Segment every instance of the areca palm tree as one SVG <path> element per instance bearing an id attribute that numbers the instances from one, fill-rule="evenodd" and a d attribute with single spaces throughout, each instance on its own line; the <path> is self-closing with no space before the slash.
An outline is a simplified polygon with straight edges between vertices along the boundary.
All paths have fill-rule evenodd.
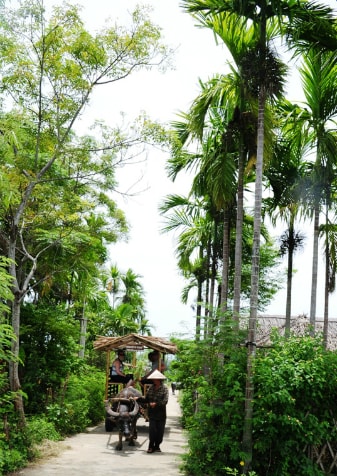
<path id="1" fill-rule="evenodd" d="M 243 79 L 251 94 L 256 95 L 258 102 L 257 137 L 257 148 L 255 170 L 255 194 L 254 217 L 254 232 L 252 258 L 251 291 L 249 327 L 247 345 L 248 349 L 247 378 L 245 421 L 245 425 L 243 437 L 243 445 L 247 458 L 245 464 L 246 472 L 251 467 L 252 455 L 252 414 L 253 388 L 253 360 L 255 356 L 255 342 L 258 301 L 258 289 L 260 254 L 260 242 L 262 199 L 262 184 L 263 164 L 265 105 L 268 98 L 281 91 L 280 70 L 278 61 L 267 47 L 266 40 L 266 33 L 267 13 L 264 4 L 258 13 L 254 3 L 241 4 L 241 7 L 245 7 L 245 11 L 233 11 L 233 4 L 228 2 L 211 2 L 206 7 L 207 12 L 215 14 L 230 10 L 233 13 L 242 14 L 247 18 L 253 17 L 259 29 L 256 43 L 256 47 L 246 52 L 245 59 L 242 69 Z M 185 0 L 187 10 L 191 12 L 205 10 L 205 2 Z"/>
<path id="2" fill-rule="evenodd" d="M 336 287 L 337 257 L 337 233 L 336 214 L 334 213 L 332 222 L 331 220 L 330 222 L 328 213 L 326 211 L 325 224 L 320 227 L 322 235 L 324 233 L 325 245 L 324 249 L 325 259 L 325 279 L 324 302 L 324 312 L 323 335 L 323 345 L 326 350 L 328 347 L 328 337 L 329 315 L 329 297 L 330 293 L 334 292 Z"/>
<path id="3" fill-rule="evenodd" d="M 336 76 L 337 70 L 336 63 L 337 57 L 336 52 L 322 52 L 312 48 L 304 58 L 303 66 L 300 70 L 305 97 L 304 109 L 307 114 L 303 114 L 300 124 L 308 145 L 315 149 L 315 161 L 312 170 L 314 230 L 312 272 L 310 316 L 310 322 L 313 329 L 315 328 L 318 261 L 319 224 L 319 217 L 322 203 L 325 202 L 328 209 L 331 201 L 331 185 L 336 173 L 337 146 L 335 132 L 337 113 L 337 83 Z"/>
<path id="4" fill-rule="evenodd" d="M 316 304 L 318 269 L 318 248 L 321 231 L 320 216 L 324 206 L 327 219 L 334 194 L 334 181 L 336 173 L 336 163 L 337 147 L 335 133 L 335 128 L 337 112 L 336 52 L 323 52 L 313 48 L 304 56 L 302 68 L 300 69 L 305 97 L 305 103 L 301 106 L 285 101 L 282 106 L 286 120 L 286 127 L 291 133 L 294 144 L 300 144 L 306 157 L 306 173 L 303 178 L 302 188 L 305 192 L 302 197 L 303 214 L 313 220 L 314 227 L 313 240 L 310 317 L 311 330 L 314 334 L 316 318 Z M 326 256 L 326 277 L 329 273 L 329 260 Z M 327 254 L 329 249 L 327 237 L 325 237 Z M 327 222 L 323 227 L 327 232 Z M 325 283 L 328 287 L 328 278 Z M 325 315 L 327 308 L 325 304 Z"/>
<path id="5" fill-rule="evenodd" d="M 205 84 L 201 83 L 202 89 L 201 93 L 193 102 L 188 115 L 188 128 L 184 130 L 185 141 L 188 134 L 201 138 L 213 122 L 216 110 L 223 118 L 219 126 L 223 128 L 222 139 L 222 153 L 214 164 L 223 164 L 234 163 L 237 171 L 237 182 L 231 185 L 237 196 L 237 201 L 235 205 L 237 212 L 236 217 L 235 268 L 233 312 L 235 319 L 239 318 L 240 306 L 242 261 L 242 236 L 244 184 L 256 160 L 256 100 L 249 90 L 243 76 L 243 69 L 251 60 L 250 53 L 254 44 L 254 28 L 248 25 L 247 21 L 234 14 L 219 13 L 217 14 L 198 12 L 197 18 L 202 25 L 212 29 L 221 40 L 226 44 L 234 59 L 237 69 L 231 68 L 231 73 L 225 76 L 216 76 Z M 227 307 L 227 298 L 226 287 L 227 277 L 225 267 L 222 279 L 223 288 L 221 308 L 224 313 Z M 224 183 L 224 174 L 220 175 L 210 174 L 213 184 Z M 228 251 L 226 244 L 228 233 L 225 225 L 223 238 L 224 248 L 224 254 Z M 270 137 L 269 128 L 265 136 L 265 147 L 271 149 L 269 142 Z M 186 166 L 186 162 L 179 160 L 179 167 Z M 274 28 L 268 30 L 268 35 L 272 35 Z M 202 162 L 208 165 L 209 161 L 207 159 Z M 217 136 L 222 136 L 220 130 Z M 228 190 L 227 180 L 225 189 Z M 246 71 L 246 80 L 248 75 Z M 224 264 L 226 259 L 224 255 Z"/>
<path id="6" fill-rule="evenodd" d="M 286 319 L 285 326 L 285 334 L 290 335 L 292 290 L 293 258 L 295 251 L 301 248 L 304 240 L 304 235 L 300 232 L 295 230 L 295 221 L 300 211 L 300 194 L 302 178 L 305 172 L 305 164 L 302 163 L 302 148 L 296 146 L 296 142 L 289 136 L 281 133 L 281 136 L 275 144 L 273 157 L 265 172 L 268 184 L 272 191 L 272 196 L 264 199 L 264 212 L 270 216 L 272 224 L 275 226 L 279 218 L 287 223 L 287 229 L 282 235 L 280 239 L 280 250 L 281 256 L 287 255 L 288 260 L 287 269 Z M 294 128 L 288 128 L 287 117 L 284 121 L 287 128 L 287 133 L 292 134 Z M 281 120 L 281 130 L 283 125 Z"/>
<path id="7" fill-rule="evenodd" d="M 204 294 L 203 289 L 204 283 L 208 281 L 209 275 L 209 270 L 208 263 L 212 262 L 217 259 L 215 254 L 211 250 L 214 246 L 209 246 L 214 234 L 214 222 L 208 213 L 209 201 L 191 197 L 188 198 L 176 195 L 172 195 L 167 197 L 160 206 L 160 213 L 165 216 L 166 223 L 162 229 L 165 232 L 181 230 L 176 251 L 178 259 L 179 266 L 185 276 L 189 278 L 192 276 L 197 288 L 196 331 L 196 340 L 199 340 L 201 336 L 202 303 Z M 209 306 L 212 306 L 214 300 L 212 295 L 209 299 L 206 295 L 206 300 L 209 300 Z M 210 276 L 213 282 L 216 276 Z"/>
<path id="8" fill-rule="evenodd" d="M 254 237 L 252 259 L 252 272 L 248 344 L 247 383 L 246 394 L 245 425 L 243 439 L 244 450 L 247 456 L 244 467 L 245 475 L 251 466 L 252 458 L 252 405 L 254 389 L 252 376 L 253 362 L 255 355 L 255 342 L 258 295 L 259 259 L 262 200 L 262 178 L 264 159 L 265 106 L 268 99 L 280 93 L 282 84 L 282 69 L 278 60 L 268 46 L 267 41 L 267 23 L 276 20 L 283 26 L 285 17 L 288 17 L 290 25 L 295 19 L 299 21 L 296 34 L 304 40 L 318 41 L 320 30 L 313 30 L 313 20 L 322 23 L 322 17 L 326 26 L 328 26 L 326 14 L 332 11 L 326 8 L 322 15 L 322 9 L 314 8 L 312 3 L 289 2 L 264 0 L 255 2 L 245 0 L 236 2 L 229 0 L 183 0 L 183 6 L 187 12 L 197 15 L 201 12 L 205 14 L 216 14 L 224 12 L 238 14 L 248 21 L 252 21 L 256 29 L 256 47 L 247 54 L 247 61 L 245 66 L 246 82 L 252 92 L 256 92 L 258 100 L 257 143 L 254 218 Z M 326 40 L 328 33 L 325 29 L 323 36 Z M 295 32 L 289 28 L 288 33 Z M 311 24 L 307 21 L 309 17 Z M 333 31 L 333 26 L 329 32 Z"/>
<path id="9" fill-rule="evenodd" d="M 211 207 L 208 212 L 214 216 L 214 236 L 216 236 L 217 224 L 217 218 L 221 213 L 224 218 L 222 239 L 223 245 L 221 300 L 222 313 L 226 312 L 228 287 L 229 243 L 230 229 L 229 210 L 235 209 L 236 175 L 236 168 L 234 148 L 235 139 L 233 132 L 227 128 L 228 118 L 234 114 L 232 105 L 228 107 L 210 107 L 218 93 L 212 90 L 213 86 L 223 96 L 225 82 L 227 86 L 227 97 L 228 105 L 232 104 L 230 98 L 235 92 L 235 86 L 233 82 L 221 77 L 222 88 L 216 88 L 217 80 L 211 79 L 211 85 L 200 83 L 202 90 L 200 94 L 193 104 L 188 114 L 180 114 L 184 121 L 174 123 L 175 130 L 179 133 L 183 146 L 188 144 L 188 140 L 197 140 L 200 145 L 198 151 L 192 155 L 178 149 L 169 161 L 169 173 L 173 178 L 181 170 L 196 164 L 198 172 L 193 182 L 192 192 L 198 196 L 207 196 Z M 214 296 L 214 284 L 215 268 L 212 270 L 211 295 Z M 209 313 L 211 317 L 214 301 L 212 297 Z M 212 246 L 216 250 L 216 242 L 213 238 Z M 212 259 L 213 267 L 217 261 Z M 227 145 L 231 140 L 232 146 Z"/>
<path id="10" fill-rule="evenodd" d="M 139 325 L 145 317 L 145 305 L 144 290 L 142 285 L 140 281 L 141 276 L 135 273 L 134 273 L 132 269 L 128 269 L 125 274 L 121 273 L 121 280 L 124 286 L 124 293 L 122 297 L 122 304 L 130 305 L 133 309 L 132 313 L 135 321 Z"/>
<path id="11" fill-rule="evenodd" d="M 112 307 L 115 308 L 115 301 L 118 294 L 120 290 L 121 278 L 121 273 L 117 265 L 115 264 L 110 266 L 110 268 L 104 280 L 104 284 L 106 289 L 112 297 Z"/>
<path id="12" fill-rule="evenodd" d="M 227 284 L 229 251 L 228 247 L 229 227 L 228 213 L 226 210 L 238 210 L 237 226 L 242 227 L 243 205 L 243 177 L 246 160 L 242 159 L 238 172 L 238 137 L 242 136 L 242 130 L 246 130 L 246 140 L 244 144 L 245 149 L 243 154 L 253 156 L 255 152 L 255 141 L 250 133 L 251 128 L 243 126 L 248 126 L 250 114 L 240 110 L 237 106 L 238 102 L 240 85 L 236 74 L 233 73 L 225 76 L 216 76 L 206 83 L 200 82 L 201 92 L 193 102 L 188 114 L 182 115 L 184 122 L 174 123 L 175 128 L 180 130 L 180 136 L 185 143 L 189 139 L 201 141 L 202 147 L 198 155 L 185 154 L 183 161 L 181 154 L 173 156 L 169 162 L 169 173 L 174 177 L 180 170 L 190 168 L 192 163 L 198 163 L 198 173 L 193 185 L 195 192 L 200 195 L 208 194 L 211 198 L 217 211 L 223 210 L 225 220 L 223 230 L 223 266 L 221 300 L 222 314 L 227 310 Z M 239 263 L 237 275 L 241 278 L 241 267 Z M 238 179 L 241 185 L 240 191 L 237 192 Z M 235 194 L 240 200 L 236 203 Z M 241 259 L 241 251 L 237 254 Z M 240 293 L 240 281 L 238 288 Z"/>
<path id="13" fill-rule="evenodd" d="M 236 69 L 231 65 L 231 74 L 219 78 L 215 76 L 204 93 L 206 100 L 202 100 L 202 96 L 194 102 L 195 113 L 191 116 L 199 127 L 204 127 L 205 116 L 210 109 L 218 108 L 227 110 L 228 120 L 227 129 L 224 133 L 224 147 L 228 153 L 235 153 L 237 160 L 237 202 L 235 254 L 235 267 L 233 313 L 234 318 L 238 321 L 240 310 L 242 254 L 242 232 L 244 209 L 244 190 L 245 176 L 251 169 L 244 170 L 249 162 L 255 162 L 256 152 L 256 112 L 255 101 L 251 96 L 245 85 L 242 74 L 243 61 L 254 42 L 254 28 L 247 24 L 247 20 L 235 14 L 226 12 L 214 13 L 210 11 L 204 12 L 200 10 L 196 13 L 199 23 L 203 26 L 211 29 L 226 46 L 233 58 Z M 222 312 L 226 311 L 226 301 L 222 300 Z M 223 286 L 226 281 L 226 276 L 223 275 Z M 224 245 L 226 243 L 224 230 Z"/>

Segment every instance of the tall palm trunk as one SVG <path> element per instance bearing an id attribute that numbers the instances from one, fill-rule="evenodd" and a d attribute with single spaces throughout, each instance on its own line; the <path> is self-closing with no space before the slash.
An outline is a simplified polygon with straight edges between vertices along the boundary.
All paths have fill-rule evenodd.
<path id="1" fill-rule="evenodd" d="M 244 175 L 246 152 L 244 144 L 244 139 L 245 129 L 243 119 L 245 90 L 243 81 L 241 82 L 240 89 L 240 119 L 239 124 L 240 124 L 239 147 L 238 170 L 237 199 L 236 233 L 235 250 L 234 290 L 233 303 L 233 317 L 237 324 L 237 330 L 239 326 L 241 299 L 242 251 L 242 237 L 243 229 L 244 207 Z"/>
<path id="2" fill-rule="evenodd" d="M 224 322 L 225 314 L 227 310 L 228 286 L 228 279 L 229 257 L 229 241 L 230 231 L 229 233 L 230 228 L 229 211 L 227 205 L 224 209 L 223 234 L 223 258 L 222 275 L 221 294 L 221 298 L 220 321 Z"/>
<path id="3" fill-rule="evenodd" d="M 197 298 L 196 319 L 196 341 L 200 341 L 201 331 L 201 312 L 202 308 L 201 304 L 202 298 L 202 281 L 201 277 L 198 278 L 197 289 Z"/>
<path id="4" fill-rule="evenodd" d="M 257 141 L 256 175 L 255 186 L 254 228 L 252 258 L 251 284 L 249 325 L 247 347 L 248 351 L 247 362 L 246 390 L 245 405 L 245 413 L 243 433 L 243 450 L 245 454 L 243 473 L 247 475 L 251 468 L 252 460 L 253 443 L 252 428 L 253 410 L 254 388 L 254 364 L 256 352 L 256 330 L 258 298 L 260 252 L 261 215 L 262 209 L 262 185 L 263 163 L 264 133 L 264 116 L 266 96 L 265 86 L 261 85 L 258 102 L 258 118 Z"/>
<path id="5" fill-rule="evenodd" d="M 199 273 L 197 279 L 197 298 L 196 319 L 196 341 L 200 341 L 201 333 L 201 325 L 202 303 L 202 296 L 203 278 L 202 273 Z M 203 260 L 203 251 L 201 246 L 199 249 L 199 255 L 200 261 L 202 264 Z"/>
<path id="6" fill-rule="evenodd" d="M 233 317 L 236 322 L 238 327 L 239 323 L 240 309 L 241 287 L 242 259 L 242 236 L 243 226 L 244 204 L 244 175 L 245 153 L 241 140 L 240 150 L 239 154 L 238 175 L 237 205 L 236 228 L 235 255 L 234 287 L 233 310 Z"/>
<path id="7" fill-rule="evenodd" d="M 294 225 L 294 215 L 291 213 L 289 225 L 288 229 L 289 235 L 288 255 L 287 278 L 287 285 L 286 306 L 286 310 L 285 333 L 286 337 L 290 335 L 291 319 L 291 313 L 292 291 L 293 264 L 294 248 L 294 240 L 295 236 Z"/>
<path id="8" fill-rule="evenodd" d="M 326 203 L 326 220 L 325 227 L 326 225 L 325 236 L 326 243 L 325 246 L 325 276 L 324 299 L 324 311 L 323 334 L 323 346 L 326 350 L 328 346 L 328 335 L 329 313 L 329 303 L 330 281 L 330 260 L 329 237 L 329 231 L 328 210 L 328 206 Z"/>
<path id="9" fill-rule="evenodd" d="M 312 266 L 312 273 L 311 292 L 310 315 L 311 334 L 314 335 L 315 331 L 316 313 L 317 289 L 318 267 L 318 254 L 319 232 L 319 203 L 316 203 L 314 211 L 314 228 L 313 243 Z"/>
<path id="10" fill-rule="evenodd" d="M 205 279 L 206 283 L 205 287 L 204 306 L 204 326 L 203 330 L 204 338 L 205 340 L 210 332 L 210 278 L 211 280 L 210 272 L 212 259 L 211 252 L 211 241 L 212 240 L 208 239 L 207 246 L 207 251 L 206 268 Z"/>
<path id="11" fill-rule="evenodd" d="M 214 220 L 214 232 L 212 249 L 211 274 L 210 290 L 209 307 L 208 316 L 209 318 L 208 323 L 209 335 L 213 335 L 216 327 L 216 316 L 214 312 L 215 304 L 215 289 L 217 274 L 217 259 L 216 242 L 218 230 L 218 220 Z"/>

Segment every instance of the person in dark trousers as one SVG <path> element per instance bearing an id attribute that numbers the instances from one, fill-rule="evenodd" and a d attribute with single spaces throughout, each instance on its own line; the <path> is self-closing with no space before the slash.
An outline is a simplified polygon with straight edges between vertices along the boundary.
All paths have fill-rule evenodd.
<path id="1" fill-rule="evenodd" d="M 160 371 L 156 370 L 148 376 L 148 379 L 152 381 L 152 384 L 144 397 L 134 398 L 141 403 L 148 403 L 149 433 L 149 445 L 147 453 L 161 452 L 160 446 L 163 440 L 166 421 L 166 406 L 168 402 L 169 394 L 168 388 L 163 382 L 166 378 Z"/>

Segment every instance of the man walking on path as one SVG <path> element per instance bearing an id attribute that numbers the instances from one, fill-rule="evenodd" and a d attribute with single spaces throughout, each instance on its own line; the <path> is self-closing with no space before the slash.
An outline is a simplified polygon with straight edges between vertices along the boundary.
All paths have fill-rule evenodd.
<path id="1" fill-rule="evenodd" d="M 112 476 L 119 476 L 124 473 L 140 476 L 163 476 L 181 476 L 179 469 L 181 462 L 181 456 L 185 451 L 186 442 L 180 424 L 180 408 L 176 395 L 169 399 L 167 406 L 167 419 L 165 431 L 165 441 L 162 448 L 162 452 L 154 453 L 151 457 L 147 454 L 148 444 L 148 424 L 141 417 L 138 421 L 138 437 L 133 447 L 128 446 L 127 442 L 123 443 L 123 451 L 115 451 L 118 438 L 118 432 L 114 431 L 110 433 L 105 432 L 104 425 L 88 429 L 88 433 L 82 433 L 66 439 L 62 444 L 62 448 L 58 455 L 50 457 L 8 476 L 79 476 L 101 476 L 105 474 Z"/>

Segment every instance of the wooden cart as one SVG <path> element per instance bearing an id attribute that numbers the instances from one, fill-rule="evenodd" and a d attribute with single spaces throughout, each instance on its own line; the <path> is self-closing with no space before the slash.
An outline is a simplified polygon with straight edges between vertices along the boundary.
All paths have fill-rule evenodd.
<path id="1" fill-rule="evenodd" d="M 93 345 L 95 350 L 100 351 L 106 351 L 106 372 L 105 395 L 105 399 L 111 398 L 114 395 L 119 392 L 124 385 L 122 383 L 110 382 L 111 351 L 115 352 L 119 349 L 123 349 L 126 351 L 134 352 L 133 364 L 135 367 L 136 361 L 136 352 L 148 349 L 158 350 L 162 354 L 177 354 L 177 348 L 175 344 L 165 338 L 141 335 L 132 333 L 124 336 L 110 337 L 98 336 Z"/>

